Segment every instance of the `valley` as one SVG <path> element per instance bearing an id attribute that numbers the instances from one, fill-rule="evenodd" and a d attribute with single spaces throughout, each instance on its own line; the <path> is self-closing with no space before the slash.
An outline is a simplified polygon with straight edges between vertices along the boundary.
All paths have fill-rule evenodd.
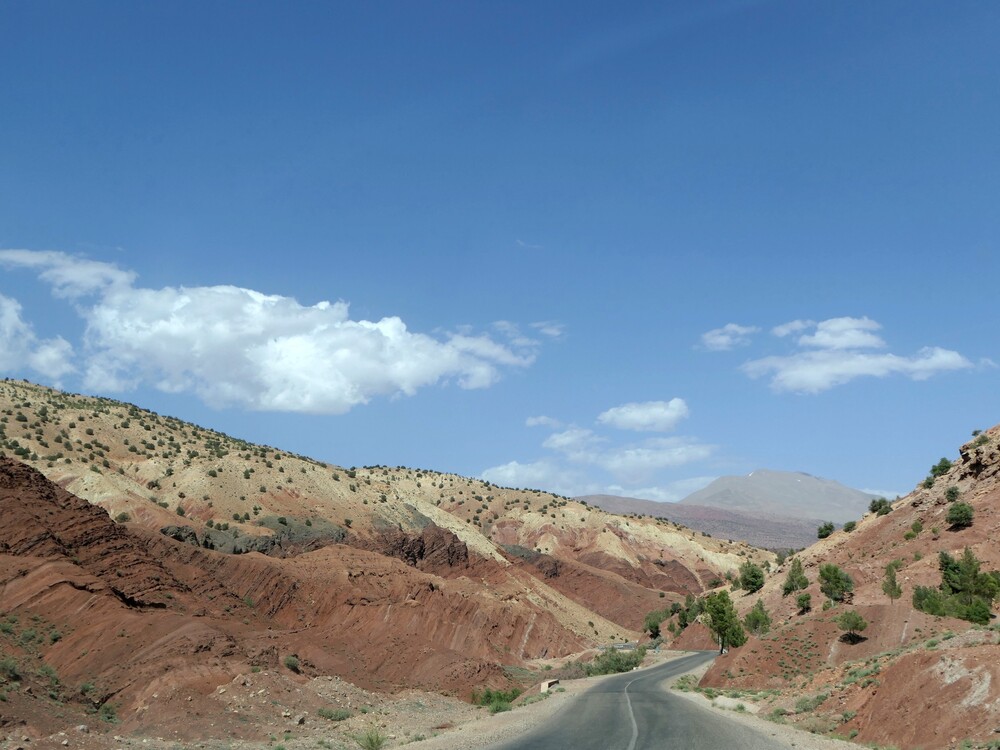
<path id="1" fill-rule="evenodd" d="M 0 652 L 0 732 L 9 747 L 56 747 L 72 735 L 72 745 L 103 747 L 116 736 L 182 743 L 214 741 L 265 747 L 307 736 L 334 747 L 354 747 L 353 737 L 374 728 L 393 746 L 454 731 L 484 714 L 469 701 L 475 691 L 521 689 L 535 696 L 543 679 L 580 677 L 601 646 L 637 642 L 676 650 L 717 648 L 702 601 L 726 594 L 749 637 L 715 660 L 704 676 L 680 686 L 810 732 L 899 747 L 987 746 L 1000 720 L 998 634 L 989 605 L 970 622 L 945 597 L 928 612 L 912 606 L 917 586 L 935 602 L 945 560 L 975 559 L 987 591 L 1000 561 L 994 542 L 1000 527 L 1000 427 L 976 434 L 953 461 L 938 462 L 909 496 L 880 504 L 791 557 L 688 529 L 663 517 L 613 515 L 588 502 L 421 469 L 388 466 L 342 467 L 247 442 L 117 401 L 72 395 L 20 381 L 0 382 Z M 832 596 L 826 581 L 832 566 L 851 582 Z M 855 612 L 865 624 L 848 633 L 842 623 L 846 612 Z M 649 614 L 658 612 L 660 638 L 650 642 Z M 750 569 L 760 570 L 759 584 L 739 586 Z M 970 508 L 969 522 L 951 520 L 962 503 Z M 757 609 L 767 614 L 766 627 L 747 619 Z M 886 587 L 891 566 L 899 589 Z"/>

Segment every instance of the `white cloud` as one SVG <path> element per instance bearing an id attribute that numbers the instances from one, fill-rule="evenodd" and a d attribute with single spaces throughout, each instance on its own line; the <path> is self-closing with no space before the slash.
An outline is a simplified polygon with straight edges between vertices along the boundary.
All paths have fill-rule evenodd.
<path id="1" fill-rule="evenodd" d="M 540 416 L 528 417 L 525 422 L 526 426 L 531 427 L 542 426 L 554 429 L 559 429 L 562 427 L 562 423 L 558 420 L 544 415 L 538 415 Z"/>
<path id="2" fill-rule="evenodd" d="M 631 402 L 609 409 L 598 416 L 597 422 L 622 429 L 638 431 L 668 431 L 674 429 L 678 423 L 690 414 L 685 401 L 680 398 L 674 398 L 669 401 Z"/>
<path id="3" fill-rule="evenodd" d="M 818 393 L 861 377 L 885 377 L 900 375 L 916 380 L 924 380 L 938 373 L 973 367 L 972 363 L 957 352 L 937 347 L 924 347 L 912 356 L 870 351 L 886 348 L 886 341 L 876 333 L 883 328 L 878 322 L 867 317 L 844 316 L 816 322 L 811 320 L 794 320 L 772 328 L 771 333 L 780 338 L 799 333 L 791 353 L 749 360 L 740 369 L 751 378 L 769 377 L 772 390 L 804 393 Z"/>
<path id="4" fill-rule="evenodd" d="M 883 378 L 892 375 L 903 375 L 914 380 L 923 380 L 941 372 L 972 367 L 972 363 L 957 352 L 935 347 L 926 347 L 910 358 L 890 354 L 875 354 L 837 349 L 796 353 L 788 356 L 771 356 L 745 363 L 741 369 L 752 378 L 771 376 L 771 386 L 774 390 L 807 393 L 818 393 L 863 376 Z"/>
<path id="5" fill-rule="evenodd" d="M 531 323 L 531 327 L 535 329 L 541 334 L 553 338 L 558 338 L 563 335 L 565 328 L 564 324 L 553 321 L 543 321 L 539 322 Z"/>
<path id="6" fill-rule="evenodd" d="M 86 323 L 86 387 L 121 391 L 145 381 L 166 392 L 191 391 L 214 406 L 234 405 L 252 409 L 318 413 L 342 413 L 377 396 L 411 395 L 424 386 L 453 381 L 463 388 L 486 388 L 497 381 L 505 369 L 529 367 L 534 361 L 539 343 L 519 336 L 514 324 L 502 323 L 496 328 L 511 341 L 503 342 L 467 331 L 432 336 L 409 331 L 401 318 L 389 317 L 376 321 L 350 320 L 348 304 L 342 301 L 303 306 L 294 299 L 231 286 L 149 289 L 134 286 L 135 275 L 114 266 L 52 252 L 0 251 L 0 263 L 33 269 L 61 296 L 77 299 L 95 293 L 98 300 L 90 307 L 76 307 Z M 39 353 L 40 362 L 56 361 L 58 342 Z"/>
<path id="7" fill-rule="evenodd" d="M 867 317 L 861 318 L 841 317 L 823 321 L 817 324 L 815 333 L 811 335 L 803 335 L 798 340 L 799 345 L 827 349 L 884 348 L 885 342 L 872 332 L 881 329 L 881 325 Z"/>
<path id="8" fill-rule="evenodd" d="M 702 345 L 707 349 L 713 351 L 727 351 L 740 346 L 747 346 L 750 342 L 750 335 L 759 332 L 760 328 L 752 326 L 744 326 L 733 323 L 729 323 L 721 328 L 713 329 L 701 335 Z"/>
<path id="9" fill-rule="evenodd" d="M 635 444 L 619 446 L 609 446 L 607 440 L 588 429 L 574 427 L 552 434 L 543 442 L 543 446 L 560 454 L 571 462 L 603 469 L 623 481 L 633 482 L 642 481 L 658 470 L 676 467 L 707 458 L 714 451 L 713 447 L 685 437 L 653 438 Z"/>
<path id="10" fill-rule="evenodd" d="M 784 337 L 791 334 L 796 333 L 816 325 L 814 321 L 808 320 L 795 320 L 772 328 L 771 333 L 778 337 Z"/>
<path id="11" fill-rule="evenodd" d="M 644 499 L 667 503 L 673 503 L 681 500 L 696 491 L 705 487 L 717 478 L 716 476 L 703 476 L 679 480 L 662 485 L 632 488 L 626 488 L 619 485 L 608 486 L 603 492 L 607 494 Z M 664 506 L 663 515 L 669 517 L 669 506 Z"/>
<path id="12" fill-rule="evenodd" d="M 76 257 L 60 252 L 52 251 L 37 251 L 18 249 L 0 250 L 0 265 L 27 268 L 39 271 L 40 278 L 53 286 L 53 294 L 59 297 L 73 299 L 87 295 L 101 292 L 110 287 L 127 288 L 134 282 L 136 276 L 133 272 L 123 271 L 113 264 Z"/>
<path id="13" fill-rule="evenodd" d="M 525 463 L 514 461 L 487 469 L 480 474 L 482 479 L 504 487 L 539 489 L 567 496 L 597 493 L 600 485 L 593 484 L 581 473 L 546 460 L 540 461 Z"/>
<path id="14" fill-rule="evenodd" d="M 74 371 L 72 361 L 73 353 L 71 345 L 64 338 L 39 339 L 30 325 L 24 321 L 21 314 L 22 308 L 18 301 L 0 294 L 0 372 L 14 372 L 22 368 L 29 368 L 47 378 L 56 380 Z"/>
<path id="15" fill-rule="evenodd" d="M 658 470 L 677 467 L 708 458 L 713 453 L 713 447 L 689 438 L 673 437 L 651 439 L 638 445 L 622 447 L 602 453 L 596 457 L 596 463 L 617 477 L 632 482 L 641 481 Z"/>

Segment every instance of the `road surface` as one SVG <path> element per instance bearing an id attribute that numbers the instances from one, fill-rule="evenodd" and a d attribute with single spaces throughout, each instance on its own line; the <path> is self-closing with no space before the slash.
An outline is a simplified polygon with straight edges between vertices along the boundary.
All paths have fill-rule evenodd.
<path id="1" fill-rule="evenodd" d="M 672 694 L 664 688 L 664 683 L 713 659 L 716 654 L 701 651 L 655 667 L 606 678 L 582 694 L 553 716 L 548 723 L 514 740 L 491 746 L 489 750 L 721 750 L 727 748 L 746 750 L 772 750 L 788 746 L 703 707 L 684 697 Z"/>

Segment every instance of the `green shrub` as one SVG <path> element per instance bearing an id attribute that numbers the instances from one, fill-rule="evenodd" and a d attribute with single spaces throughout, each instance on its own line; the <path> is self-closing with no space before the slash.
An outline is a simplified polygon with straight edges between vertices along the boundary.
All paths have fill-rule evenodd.
<path id="1" fill-rule="evenodd" d="M 869 511 L 878 515 L 881 516 L 888 514 L 892 509 L 891 505 L 887 499 L 883 497 L 879 497 L 872 500 L 869 505 Z"/>
<path id="2" fill-rule="evenodd" d="M 800 613 L 804 613 L 811 610 L 811 596 L 809 593 L 805 593 L 798 596 L 796 602 Z"/>
<path id="3" fill-rule="evenodd" d="M 817 539 L 824 539 L 830 536 L 833 532 L 835 528 L 833 522 L 825 522 L 819 526 L 817 530 Z"/>
<path id="4" fill-rule="evenodd" d="M 383 736 L 377 728 L 371 726 L 364 734 L 354 737 L 355 741 L 362 750 L 381 750 L 386 746 L 388 739 L 384 734 Z"/>
<path id="5" fill-rule="evenodd" d="M 765 579 L 763 570 L 752 562 L 748 560 L 743 563 L 739 569 L 739 576 L 737 580 L 738 587 L 743 589 L 752 594 L 762 588 Z"/>
<path id="6" fill-rule="evenodd" d="M 759 636 L 769 632 L 771 624 L 771 619 L 765 608 L 761 599 L 758 599 L 753 608 L 748 613 L 744 619 L 744 627 L 750 632 Z"/>
<path id="7" fill-rule="evenodd" d="M 291 671 L 299 674 L 301 666 L 300 661 L 295 655 L 289 655 L 285 657 L 283 662 L 285 667 Z"/>
<path id="8" fill-rule="evenodd" d="M 953 526 L 961 528 L 971 526 L 973 522 L 974 511 L 971 505 L 963 502 L 955 502 L 949 509 L 945 520 Z"/>
<path id="9" fill-rule="evenodd" d="M 7 681 L 16 681 L 20 680 L 21 675 L 16 661 L 12 658 L 5 658 L 0 661 L 0 677 L 3 677 Z"/>
<path id="10" fill-rule="evenodd" d="M 960 495 L 960 491 L 958 487 L 954 485 L 948 487 L 945 493 L 945 497 L 947 501 L 952 502 L 956 501 Z"/>
<path id="11" fill-rule="evenodd" d="M 646 651 L 644 647 L 639 648 L 628 652 L 615 649 L 606 649 L 591 662 L 585 666 L 585 671 L 588 676 L 611 674 L 630 671 L 641 664 L 645 656 Z"/>
<path id="12" fill-rule="evenodd" d="M 796 591 L 807 588 L 809 583 L 804 573 L 803 567 L 800 559 L 793 558 L 790 568 L 782 589 L 784 597 Z"/>
<path id="13" fill-rule="evenodd" d="M 937 478 L 947 473 L 952 467 L 952 462 L 946 458 L 942 457 L 938 463 L 931 467 L 930 476 Z"/>
<path id="14" fill-rule="evenodd" d="M 322 718 L 332 721 L 342 721 L 351 718 L 352 714 L 349 710 L 341 708 L 331 709 L 323 707 L 317 710 L 317 714 Z"/>
<path id="15" fill-rule="evenodd" d="M 860 638 L 859 633 L 866 629 L 868 624 L 860 614 L 854 610 L 847 610 L 842 613 L 836 618 L 836 622 L 839 628 L 845 632 L 845 640 L 852 643 L 857 642 Z"/>
<path id="16" fill-rule="evenodd" d="M 843 527 L 843 531 L 849 533 L 856 529 L 856 521 L 850 521 L 845 523 Z"/>
<path id="17" fill-rule="evenodd" d="M 853 591 L 853 579 L 837 565 L 828 563 L 821 566 L 819 574 L 820 588 L 823 594 L 833 601 L 842 601 L 847 593 Z"/>

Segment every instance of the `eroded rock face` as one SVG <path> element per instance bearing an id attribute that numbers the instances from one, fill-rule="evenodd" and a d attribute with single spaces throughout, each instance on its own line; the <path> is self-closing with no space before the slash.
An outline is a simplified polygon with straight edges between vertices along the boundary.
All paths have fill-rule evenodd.
<path id="1" fill-rule="evenodd" d="M 0 552 L 12 555 L 48 558 L 70 558 L 84 570 L 103 582 L 122 601 L 130 606 L 165 607 L 169 596 L 179 595 L 186 589 L 122 527 L 114 523 L 104 510 L 85 501 L 53 484 L 38 472 L 22 463 L 6 458 L 0 459 Z"/>
<path id="2" fill-rule="evenodd" d="M 446 575 L 466 568 L 470 565 L 469 548 L 451 532 L 432 523 L 423 528 L 419 535 L 395 529 L 381 531 L 370 543 L 357 545 L 403 561 L 421 570 Z"/>

